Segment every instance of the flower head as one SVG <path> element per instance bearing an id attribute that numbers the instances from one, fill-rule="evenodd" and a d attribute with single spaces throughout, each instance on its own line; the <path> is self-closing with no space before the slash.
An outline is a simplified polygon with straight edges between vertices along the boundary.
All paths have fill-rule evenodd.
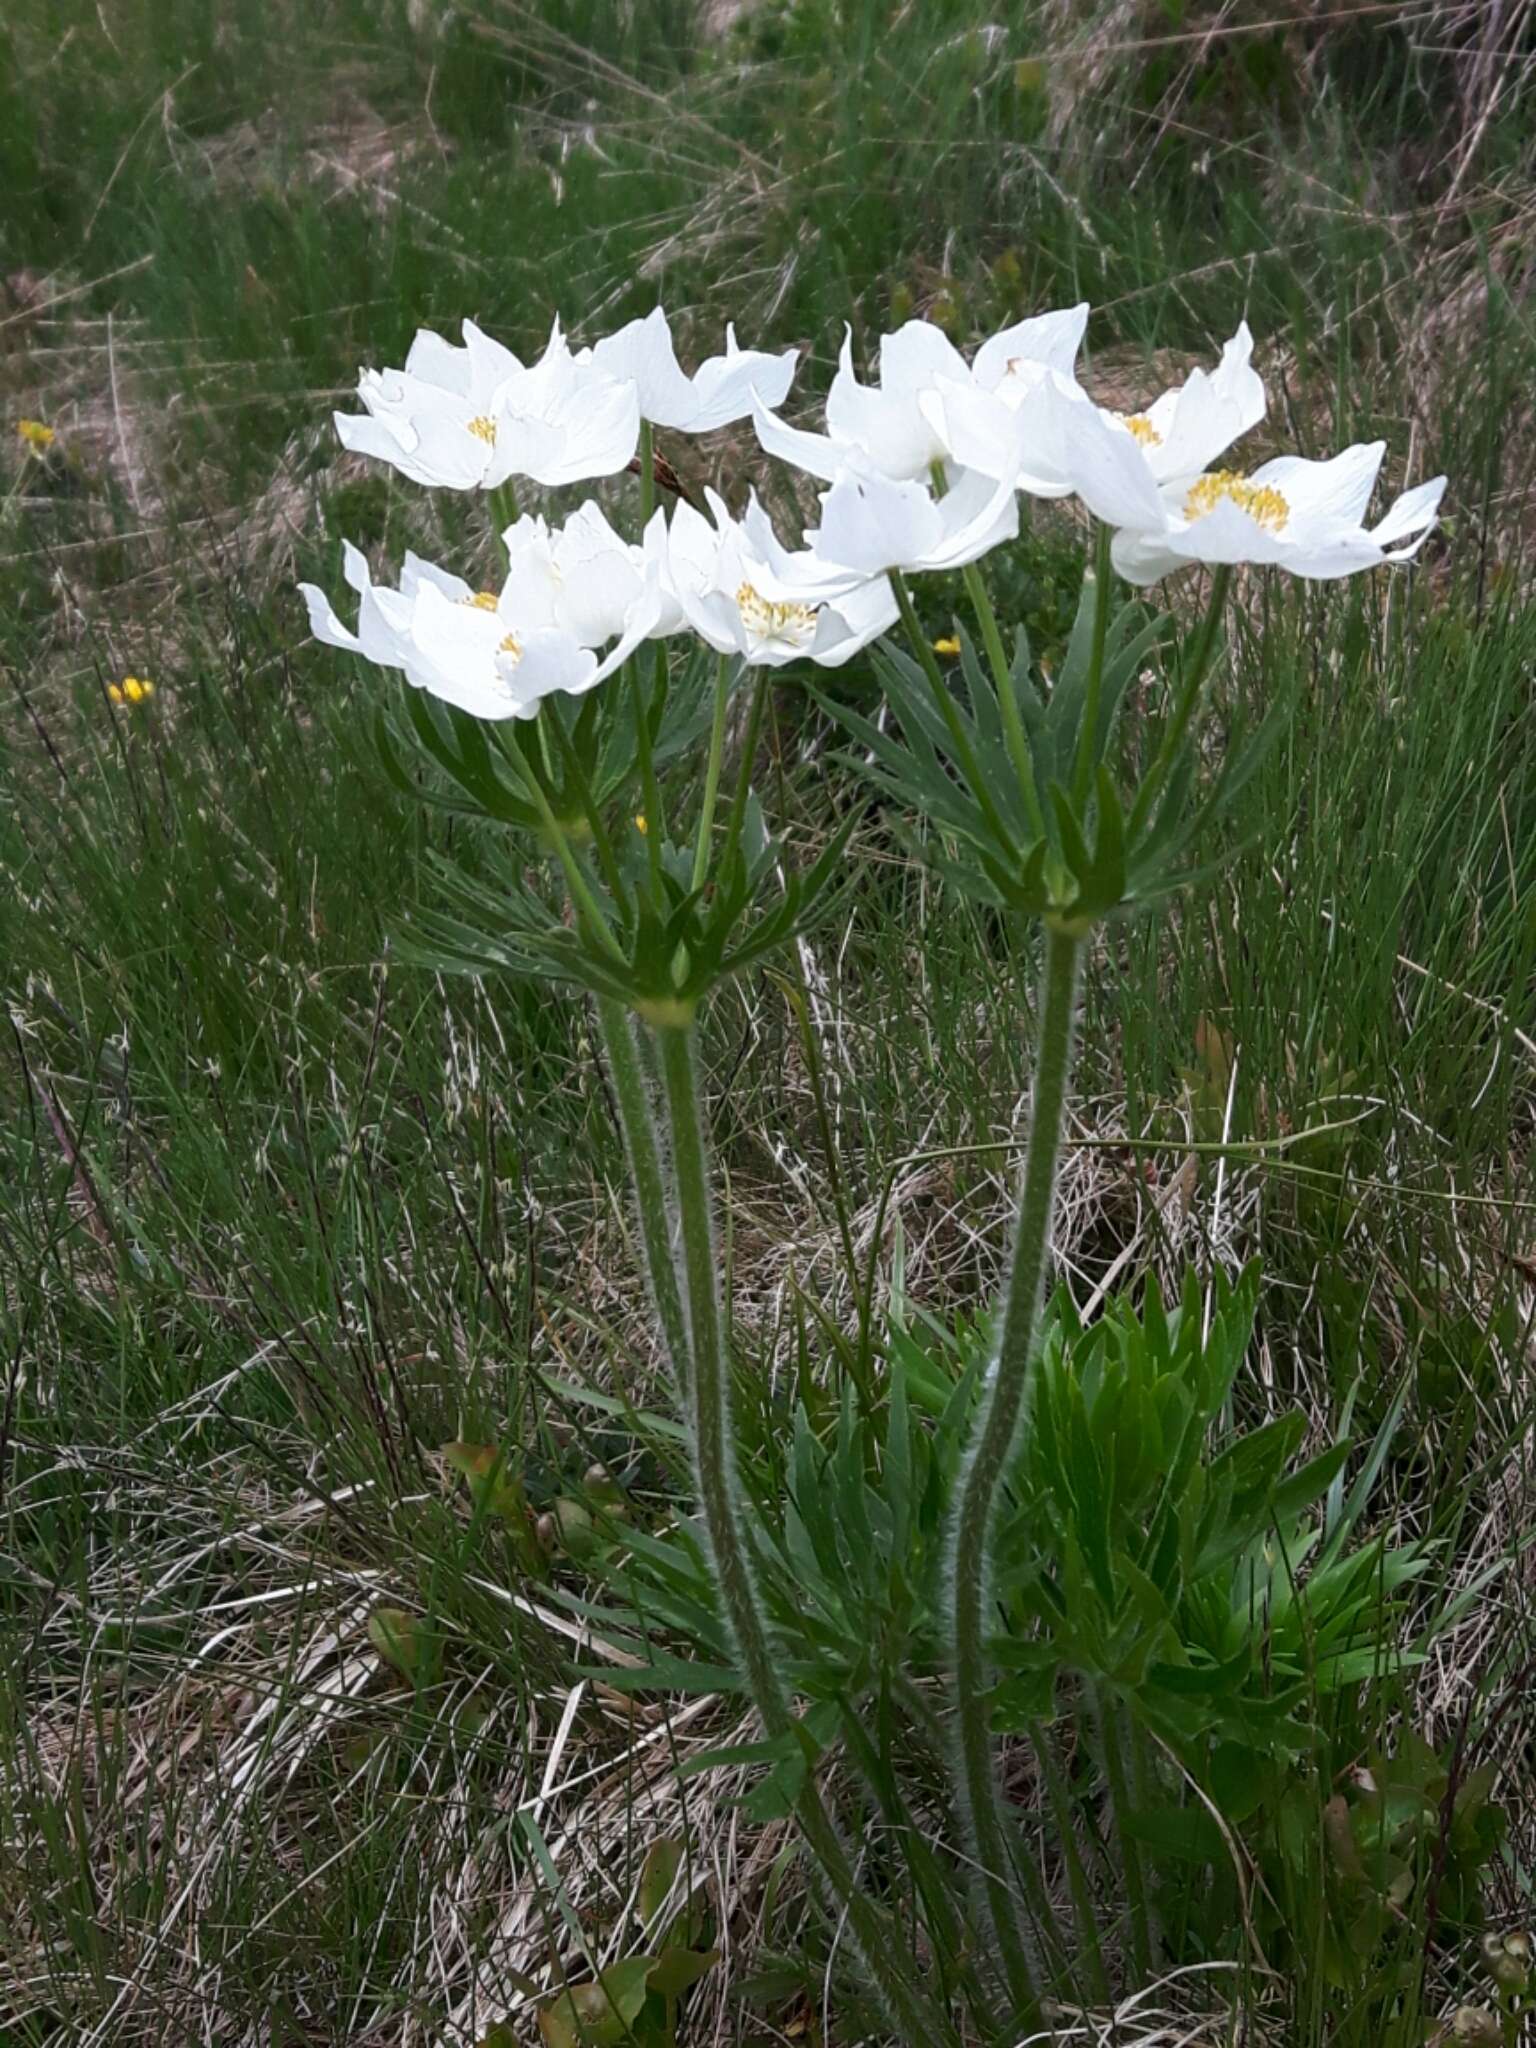
<path id="1" fill-rule="evenodd" d="M 40 421 L 24 418 L 17 421 L 17 435 L 29 453 L 36 456 L 42 456 L 53 446 L 57 438 L 55 429 Z"/>
<path id="2" fill-rule="evenodd" d="M 462 349 L 427 331 L 418 333 L 402 370 L 362 371 L 358 384 L 365 415 L 335 414 L 338 434 L 347 448 L 383 459 L 416 482 L 456 489 L 491 489 L 520 474 L 550 486 L 614 474 L 628 467 L 639 439 L 635 390 L 606 376 L 591 363 L 573 357 L 556 322 L 543 358 L 531 367 L 467 320 Z"/>
<path id="3" fill-rule="evenodd" d="M 779 354 L 738 348 L 733 326 L 727 325 L 725 354 L 707 359 L 690 378 L 678 363 L 666 314 L 660 307 L 577 355 L 613 380 L 635 386 L 640 418 L 658 426 L 693 434 L 711 431 L 748 416 L 755 401 L 771 408 L 784 402 L 794 375 L 799 354 L 794 348 Z"/>
<path id="4" fill-rule="evenodd" d="M 912 320 L 880 342 L 878 384 L 865 386 L 853 369 L 851 332 L 847 330 L 825 407 L 825 435 L 788 427 L 761 403 L 753 409 L 758 436 L 766 451 L 830 483 L 847 467 L 904 481 L 926 478 L 935 463 L 949 461 L 951 452 L 925 403 L 942 385 L 977 391 L 1004 408 L 1049 370 L 1069 378 L 1086 321 L 1086 305 L 1017 323 L 984 343 L 970 366 L 939 327 L 923 320 Z"/>
<path id="5" fill-rule="evenodd" d="M 552 532 L 542 520 L 524 518 L 507 530 L 509 570 L 499 590 L 476 589 L 460 578 L 408 553 L 397 590 L 374 584 L 362 552 L 345 544 L 345 579 L 360 596 L 357 627 L 346 627 L 316 585 L 301 585 L 315 638 L 403 672 L 411 683 L 479 718 L 532 717 L 542 698 L 554 691 L 580 695 L 612 674 L 644 638 L 675 629 L 682 617 L 662 586 L 664 526 L 658 514 L 642 547 L 621 542 L 596 506 L 588 503 L 561 529 Z M 613 642 L 601 659 L 595 649 Z"/>
<path id="6" fill-rule="evenodd" d="M 1412 558 L 1434 525 L 1446 479 L 1438 477 L 1400 496 L 1373 528 L 1362 524 L 1386 450 L 1379 442 L 1353 446 L 1327 462 L 1287 455 L 1268 462 L 1249 475 L 1223 468 L 1164 485 L 1160 493 L 1161 525 L 1117 531 L 1112 549 L 1115 566 L 1130 582 L 1145 586 L 1189 562 L 1274 564 L 1311 580 L 1334 580 L 1386 562 Z"/>
<path id="7" fill-rule="evenodd" d="M 1157 523 L 1153 505 L 1160 484 L 1196 475 L 1264 415 L 1264 386 L 1251 366 L 1252 338 L 1245 322 L 1230 340 L 1214 373 L 1196 370 L 1141 411 L 1125 414 L 1099 407 L 1056 364 L 988 390 L 974 376 L 967 384 L 943 379 L 923 398 L 924 410 L 949 459 L 992 477 L 1015 474 L 1020 488 L 1033 495 L 1053 498 L 1076 492 L 1095 515 L 1113 524 Z"/>
<path id="8" fill-rule="evenodd" d="M 120 684 L 115 682 L 107 685 L 107 697 L 115 705 L 138 705 L 145 702 L 155 694 L 155 685 L 152 679 L 127 675 Z"/>
<path id="9" fill-rule="evenodd" d="M 720 497 L 709 491 L 710 519 L 683 502 L 675 510 L 668 535 L 667 582 L 689 625 L 711 646 L 754 665 L 779 666 L 803 657 L 823 666 L 840 666 L 894 622 L 898 608 L 888 578 L 837 565 L 813 552 L 784 550 L 754 498 L 742 522 L 732 518 Z"/>

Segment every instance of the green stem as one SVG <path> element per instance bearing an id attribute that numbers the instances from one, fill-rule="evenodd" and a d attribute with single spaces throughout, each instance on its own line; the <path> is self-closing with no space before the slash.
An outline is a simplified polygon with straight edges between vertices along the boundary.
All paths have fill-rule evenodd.
<path id="1" fill-rule="evenodd" d="M 1087 800 L 1097 756 L 1098 725 L 1113 580 L 1113 567 L 1111 553 L 1112 531 L 1108 525 L 1098 525 L 1094 569 L 1094 608 L 1089 667 L 1079 735 L 1073 782 L 1074 802 L 1080 811 Z"/>
<path id="2" fill-rule="evenodd" d="M 1121 1731 L 1115 1707 L 1098 1686 L 1093 1687 L 1099 1725 L 1103 1758 L 1118 1846 L 1123 1864 L 1127 1900 L 1130 1908 L 1133 1960 L 1139 1982 L 1146 1982 L 1151 1970 L 1150 1920 L 1140 1849 L 1128 1825 L 1133 1806 L 1121 1751 Z"/>
<path id="3" fill-rule="evenodd" d="M 1046 828 L 1024 726 L 1019 711 L 1014 678 L 991 599 L 979 567 L 974 563 L 965 566 L 963 577 L 991 665 L 1003 720 L 1005 740 L 1032 830 L 1037 840 L 1045 836 Z"/>
<path id="4" fill-rule="evenodd" d="M 770 1740 L 788 1734 L 795 1724 L 791 1700 L 768 1630 L 748 1535 L 731 1418 L 730 1373 L 711 1211 L 708 1159 L 699 1105 L 693 1028 L 662 1025 L 656 1033 L 672 1154 L 692 1369 L 691 1416 L 699 1494 L 717 1589 L 753 1703 Z M 847 1923 L 859 1961 L 880 1993 L 904 2044 L 953 2039 L 942 2018 L 911 1983 L 888 1919 L 861 1890 L 845 1847 L 809 1771 L 796 1806 L 801 1830 Z"/>
<path id="5" fill-rule="evenodd" d="M 771 671 L 765 667 L 759 669 L 749 711 L 739 762 L 737 783 L 728 820 L 726 840 L 727 850 L 738 848 L 750 792 L 750 779 L 756 756 L 770 685 Z"/>
<path id="6" fill-rule="evenodd" d="M 973 747 L 931 647 L 922 630 L 903 576 L 899 571 L 892 571 L 889 578 L 907 635 L 950 733 L 955 752 L 955 759 L 989 827 L 1002 847 L 1012 846 L 1013 838 L 1004 824 L 983 775 Z"/>
<path id="7" fill-rule="evenodd" d="M 728 702 L 732 678 L 731 663 L 727 654 L 717 656 L 713 713 L 702 808 L 698 824 L 691 885 L 695 891 L 702 888 L 708 870 L 711 835 L 719 788 Z"/>
<path id="8" fill-rule="evenodd" d="M 560 821 L 556 818 L 540 779 L 530 766 L 525 776 L 525 783 L 539 810 L 543 827 L 557 854 L 573 904 L 611 957 L 628 967 L 629 963 L 600 908 Z"/>
<path id="9" fill-rule="evenodd" d="M 624 1003 L 612 997 L 600 997 L 596 1004 L 606 1064 L 614 1092 L 635 1198 L 635 1203 L 654 1307 L 680 1396 L 686 1405 L 691 1379 L 689 1336 L 668 1220 L 672 1210 L 648 1082 L 637 1037 L 637 1023 Z"/>
<path id="10" fill-rule="evenodd" d="M 994 1767 L 989 1713 L 992 1675 L 986 1648 L 987 1616 L 991 1601 L 991 1560 L 999 1493 L 1012 1456 L 1035 1354 L 1040 1305 L 1049 1255 L 1057 1168 L 1071 1072 L 1081 937 L 1048 923 L 1039 1013 L 1037 1067 L 1006 1300 L 994 1357 L 971 1434 L 950 1531 L 952 1660 L 957 1709 L 956 1790 L 982 1876 L 986 1904 L 1011 1995 L 1023 2014 L 1035 2010 L 1037 2000 L 1010 1878 L 1009 1824 Z"/>
<path id="11" fill-rule="evenodd" d="M 638 450 L 641 521 L 642 532 L 651 519 L 655 505 L 654 451 L 652 422 L 643 419 L 640 425 Z"/>
<path id="12" fill-rule="evenodd" d="M 1133 840 L 1147 822 L 1181 748 L 1214 657 L 1232 574 L 1230 565 L 1219 565 L 1214 570 L 1209 604 L 1188 657 L 1183 664 L 1180 693 L 1157 752 L 1137 794 L 1127 829 Z"/>
<path id="13" fill-rule="evenodd" d="M 519 514 L 515 487 L 509 480 L 491 490 L 488 495 L 493 525 L 493 538 L 500 542 L 506 530 L 517 521 Z"/>

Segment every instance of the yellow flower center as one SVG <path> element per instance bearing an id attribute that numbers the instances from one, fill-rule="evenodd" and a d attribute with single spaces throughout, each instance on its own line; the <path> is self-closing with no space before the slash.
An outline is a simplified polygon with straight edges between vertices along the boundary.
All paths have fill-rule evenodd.
<path id="1" fill-rule="evenodd" d="M 498 609 L 499 599 L 496 593 L 482 590 L 462 599 L 461 603 L 466 606 L 493 613 Z"/>
<path id="2" fill-rule="evenodd" d="M 1207 515 L 1224 499 L 1235 504 L 1268 531 L 1278 534 L 1288 522 L 1290 507 L 1284 495 L 1272 486 L 1255 484 L 1236 472 L 1222 470 L 1207 473 L 1196 480 L 1186 496 L 1185 517 L 1192 521 Z"/>
<path id="3" fill-rule="evenodd" d="M 467 432 L 493 447 L 497 438 L 497 429 L 495 421 L 487 416 L 481 415 L 473 418 L 467 423 Z"/>
<path id="4" fill-rule="evenodd" d="M 56 439 L 56 431 L 44 423 L 30 419 L 20 419 L 17 426 L 18 436 L 32 451 L 40 453 L 49 448 Z"/>
<path id="5" fill-rule="evenodd" d="M 1133 415 L 1117 414 L 1118 418 L 1135 440 L 1144 447 L 1154 447 L 1162 445 L 1163 437 L 1146 414 L 1138 413 Z"/>
<path id="6" fill-rule="evenodd" d="M 498 652 L 508 656 L 513 666 L 522 658 L 523 649 L 521 643 L 513 633 L 508 632 L 499 643 Z"/>
<path id="7" fill-rule="evenodd" d="M 761 638 L 775 637 L 797 639 L 815 632 L 816 608 L 802 603 L 770 600 L 763 597 L 750 582 L 745 581 L 738 587 L 735 598 L 742 620 L 748 631 Z"/>

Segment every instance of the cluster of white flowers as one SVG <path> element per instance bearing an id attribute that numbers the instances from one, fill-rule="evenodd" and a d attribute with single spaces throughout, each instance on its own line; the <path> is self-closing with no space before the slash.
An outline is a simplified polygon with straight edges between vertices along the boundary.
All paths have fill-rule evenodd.
<path id="1" fill-rule="evenodd" d="M 784 547 L 754 497 L 738 520 L 712 491 L 707 518 L 686 501 L 653 516 L 639 542 L 626 541 L 590 499 L 559 530 L 525 515 L 503 533 L 509 570 L 499 591 L 475 590 L 455 576 L 408 555 L 398 589 L 374 586 L 361 553 L 347 547 L 345 578 L 361 599 L 356 630 L 344 626 L 318 588 L 302 585 L 316 637 L 403 671 L 410 681 L 485 719 L 530 716 L 549 691 L 583 692 L 613 673 L 643 641 L 686 629 L 749 664 L 842 663 L 893 624 L 899 609 L 890 574 L 960 569 L 1018 532 L 1018 495 L 1078 499 L 1113 530 L 1112 561 L 1127 581 L 1146 586 L 1185 564 L 1276 564 L 1307 578 L 1329 579 L 1413 555 L 1436 520 L 1443 477 L 1403 494 L 1373 528 L 1363 525 L 1385 444 L 1354 445 L 1327 462 L 1282 455 L 1247 474 L 1215 464 L 1266 410 L 1245 324 L 1217 363 L 1128 416 L 1099 407 L 1078 383 L 1075 364 L 1089 313 L 1085 305 L 1024 320 L 985 341 L 969 362 L 933 324 L 913 320 L 880 342 L 878 382 L 860 383 L 846 335 L 818 434 L 781 420 L 797 357 L 740 349 L 728 326 L 725 352 L 685 375 L 661 309 L 588 348 L 572 351 L 557 323 L 543 357 L 529 366 L 466 320 L 463 348 L 422 332 L 399 371 L 361 373 L 362 415 L 336 414 L 340 439 L 424 485 L 489 492 L 522 477 L 550 487 L 616 475 L 634 465 L 643 424 L 701 434 L 750 417 L 765 451 L 820 480 L 820 520 L 797 550 Z"/>

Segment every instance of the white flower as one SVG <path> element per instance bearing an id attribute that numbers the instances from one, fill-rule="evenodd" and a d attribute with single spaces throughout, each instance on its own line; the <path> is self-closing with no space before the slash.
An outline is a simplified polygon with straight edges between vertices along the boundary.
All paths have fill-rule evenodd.
<path id="1" fill-rule="evenodd" d="M 1096 406 L 1081 388 L 1048 365 L 1049 374 L 1029 375 L 986 392 L 977 384 L 941 380 L 924 399 L 924 411 L 951 460 L 993 477 L 1016 473 L 1021 490 L 1046 498 L 1077 492 L 1095 515 L 1115 525 L 1159 524 L 1155 503 L 1159 485 L 1195 476 L 1264 416 L 1264 387 L 1251 366 L 1252 338 L 1245 322 L 1225 347 L 1216 371 L 1193 370 L 1183 384 L 1166 392 L 1140 413 L 1124 414 Z"/>
<path id="2" fill-rule="evenodd" d="M 545 355 L 532 368 L 467 320 L 462 349 L 425 330 L 416 335 L 403 371 L 361 371 L 358 390 L 366 415 L 335 414 L 337 432 L 347 448 L 386 460 L 415 482 L 455 489 L 492 489 L 520 474 L 550 486 L 614 474 L 628 467 L 638 444 L 638 413 L 634 387 L 605 376 L 594 364 L 574 359 L 556 322 Z"/>
<path id="3" fill-rule="evenodd" d="M 971 366 L 938 327 L 914 319 L 880 341 L 878 386 L 861 385 L 853 371 L 851 331 L 845 331 L 839 362 L 825 405 L 826 434 L 791 428 L 760 404 L 753 409 L 758 438 L 767 452 L 831 483 L 847 467 L 881 474 L 902 481 L 928 477 L 934 464 L 949 459 L 950 451 L 929 416 L 924 402 L 942 383 L 976 391 L 1002 405 L 1050 369 L 1069 379 L 1089 310 L 1085 305 L 1020 322 L 984 342 Z"/>
<path id="4" fill-rule="evenodd" d="M 839 474 L 829 490 L 821 495 L 821 527 L 806 532 L 815 554 L 866 574 L 892 570 L 936 571 L 960 568 L 1018 532 L 1017 494 L 1011 476 L 997 481 L 975 472 L 960 471 L 947 491 L 937 497 L 925 484 L 847 468 Z"/>
<path id="5" fill-rule="evenodd" d="M 678 363 L 666 314 L 659 306 L 643 319 L 637 319 L 577 356 L 616 381 L 635 385 L 640 417 L 658 426 L 688 433 L 708 432 L 748 416 L 755 401 L 771 407 L 783 403 L 795 373 L 799 353 L 792 348 L 779 355 L 738 347 L 733 326 L 727 325 L 725 355 L 708 358 L 690 378 Z"/>
<path id="6" fill-rule="evenodd" d="M 611 675 L 645 638 L 676 629 L 682 616 L 662 581 L 665 526 L 658 514 L 640 548 L 616 536 L 596 506 L 588 503 L 553 534 L 541 520 L 523 519 L 507 530 L 510 568 L 501 589 L 477 591 L 461 579 L 408 554 L 398 590 L 373 585 L 364 556 L 349 544 L 345 546 L 345 578 L 360 595 L 357 629 L 344 626 L 318 587 L 301 584 L 315 638 L 403 671 L 411 683 L 479 718 L 532 717 L 542 698 L 555 690 L 578 695 Z M 614 643 L 601 660 L 594 650 L 610 640 Z"/>
<path id="7" fill-rule="evenodd" d="M 1374 528 L 1362 524 L 1382 463 L 1384 443 L 1355 445 L 1327 462 L 1286 455 L 1264 464 L 1250 476 L 1221 469 L 1163 487 L 1161 530 L 1121 530 L 1111 546 L 1116 569 L 1130 582 L 1145 586 L 1189 562 L 1274 564 L 1306 578 L 1329 581 L 1389 562 L 1412 558 L 1434 525 L 1446 478 L 1438 477 L 1400 496 Z"/>
<path id="8" fill-rule="evenodd" d="M 888 579 L 832 563 L 811 552 L 784 550 L 754 498 L 743 521 L 734 521 L 720 498 L 711 490 L 707 495 L 713 523 L 684 501 L 675 508 L 668 536 L 667 570 L 670 587 L 689 625 L 715 650 L 740 656 L 750 665 L 778 666 L 804 657 L 824 666 L 840 666 L 895 622 L 898 607 Z"/>

